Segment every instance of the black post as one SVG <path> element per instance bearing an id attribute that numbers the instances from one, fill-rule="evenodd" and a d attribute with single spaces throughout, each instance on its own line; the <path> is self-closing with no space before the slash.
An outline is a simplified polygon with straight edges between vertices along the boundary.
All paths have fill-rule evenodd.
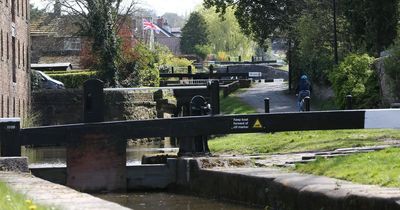
<path id="1" fill-rule="evenodd" d="M 188 74 L 192 74 L 192 66 L 190 65 L 186 68 L 188 68 Z"/>
<path id="2" fill-rule="evenodd" d="M 255 58 L 256 57 L 252 56 L 252 62 L 255 62 Z"/>
<path id="3" fill-rule="evenodd" d="M 1 152 L 1 156 L 4 157 L 21 156 L 21 145 L 19 136 L 20 128 L 20 123 L 19 119 L 14 118 L 10 118 L 8 119 L 0 119 L 0 134 Z"/>
<path id="4" fill-rule="evenodd" d="M 85 81 L 83 87 L 84 85 L 84 121 L 85 123 L 96 122 L 100 122 L 104 121 L 104 102 L 103 83 L 101 80 L 95 79 L 90 79 L 86 81 Z"/>
<path id="5" fill-rule="evenodd" d="M 265 113 L 270 113 L 270 99 L 269 98 L 265 98 L 264 101 L 265 109 Z"/>
<path id="6" fill-rule="evenodd" d="M 209 86 L 211 103 L 211 113 L 212 115 L 216 115 L 220 114 L 220 108 L 219 87 L 219 81 L 217 80 L 213 80 Z"/>
<path id="7" fill-rule="evenodd" d="M 171 73 L 174 74 L 174 67 L 171 67 Z"/>
<path id="8" fill-rule="evenodd" d="M 227 66 L 226 69 L 226 73 L 229 73 L 229 66 Z"/>
<path id="9" fill-rule="evenodd" d="M 310 111 L 310 98 L 311 97 L 307 96 L 304 98 L 305 106 L 305 111 L 308 111 L 306 112 Z"/>
<path id="10" fill-rule="evenodd" d="M 239 55 L 238 59 L 240 63 L 242 61 L 242 57 Z"/>
<path id="11" fill-rule="evenodd" d="M 210 65 L 209 68 L 209 79 L 212 79 L 213 77 L 214 66 L 212 65 Z"/>
<path id="12" fill-rule="evenodd" d="M 348 110 L 352 110 L 353 109 L 352 104 L 352 95 L 347 95 L 346 98 L 346 109 Z"/>

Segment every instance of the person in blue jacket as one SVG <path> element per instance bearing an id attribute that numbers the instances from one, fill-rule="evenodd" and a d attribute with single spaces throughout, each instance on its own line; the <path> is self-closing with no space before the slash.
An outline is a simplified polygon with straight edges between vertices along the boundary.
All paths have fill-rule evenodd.
<path id="1" fill-rule="evenodd" d="M 304 98 L 311 95 L 312 88 L 311 83 L 308 78 L 304 73 L 300 78 L 300 80 L 298 83 L 296 90 L 296 96 L 298 96 L 298 100 L 297 102 L 299 110 L 300 111 L 302 111 L 303 108 L 301 103 Z"/>

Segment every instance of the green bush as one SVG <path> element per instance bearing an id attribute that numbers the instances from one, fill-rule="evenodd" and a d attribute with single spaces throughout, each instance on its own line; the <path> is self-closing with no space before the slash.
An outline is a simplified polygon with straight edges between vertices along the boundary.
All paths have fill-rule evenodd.
<path id="1" fill-rule="evenodd" d="M 70 73 L 52 74 L 49 75 L 49 76 L 54 79 L 63 82 L 66 88 L 80 88 L 82 87 L 84 82 L 89 79 L 92 78 L 96 77 L 96 72 L 94 71 L 84 71 L 82 72 L 75 73 Z"/>
<path id="2" fill-rule="evenodd" d="M 361 55 L 351 54 L 344 59 L 344 61 L 334 71 L 330 73 L 329 78 L 332 83 L 335 94 L 335 102 L 339 108 L 345 108 L 345 96 L 349 94 L 353 96 L 353 108 L 374 108 L 378 106 L 379 102 L 379 88 L 377 76 L 375 71 L 371 68 L 373 63 L 374 59 L 366 54 Z"/>

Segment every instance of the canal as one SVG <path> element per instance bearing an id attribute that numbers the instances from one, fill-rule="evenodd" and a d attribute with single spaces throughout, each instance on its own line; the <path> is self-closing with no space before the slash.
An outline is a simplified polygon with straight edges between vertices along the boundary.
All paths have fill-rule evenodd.
<path id="1" fill-rule="evenodd" d="M 96 196 L 106 200 L 111 201 L 135 210 L 156 210 L 160 209 L 171 210 L 201 210 L 205 209 L 220 210 L 255 210 L 255 208 L 209 199 L 192 196 L 169 193 L 161 192 L 133 192 L 135 193 L 117 194 L 96 194 Z M 66 147 L 51 147 L 29 148 L 22 147 L 22 156 L 28 156 L 29 167 L 66 167 Z M 164 145 L 160 144 L 153 144 L 149 145 L 141 145 L 129 146 L 127 149 L 127 165 L 140 165 L 142 156 L 145 154 L 155 154 L 164 153 L 173 154 L 178 152 L 178 148 L 164 148 Z"/>

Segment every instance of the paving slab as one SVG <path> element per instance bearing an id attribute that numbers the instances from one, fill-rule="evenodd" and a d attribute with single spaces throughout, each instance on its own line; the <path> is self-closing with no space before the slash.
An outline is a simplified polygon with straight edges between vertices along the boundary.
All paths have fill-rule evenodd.
<path id="1" fill-rule="evenodd" d="M 62 210 L 128 210 L 129 208 L 110 202 L 101 199 L 85 193 L 82 193 L 62 185 L 55 184 L 39 178 L 35 177 L 29 173 L 25 173 L 5 171 L 0 171 L 0 181 L 5 183 L 14 190 L 26 196 L 35 202 Z"/>

